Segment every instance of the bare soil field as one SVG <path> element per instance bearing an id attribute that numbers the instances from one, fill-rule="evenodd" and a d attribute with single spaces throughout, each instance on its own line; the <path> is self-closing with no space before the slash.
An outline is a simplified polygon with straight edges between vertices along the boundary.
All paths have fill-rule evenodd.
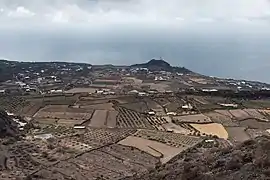
<path id="1" fill-rule="evenodd" d="M 192 123 L 210 123 L 213 121 L 210 118 L 202 114 L 198 114 L 194 115 L 180 116 L 175 116 L 171 118 L 175 121 L 177 122 L 175 123 L 181 123 L 185 122 Z"/>
<path id="2" fill-rule="evenodd" d="M 170 103 L 170 102 L 167 98 L 163 97 L 159 97 L 157 98 L 153 98 L 154 101 L 158 103 L 156 104 L 162 105 L 160 106 L 164 106 Z"/>
<path id="3" fill-rule="evenodd" d="M 226 130 L 221 124 L 216 123 L 212 123 L 210 124 L 189 124 L 193 127 L 199 131 L 200 131 L 201 134 L 211 135 L 215 135 L 219 137 L 219 138 L 228 139 L 228 134 Z"/>
<path id="4" fill-rule="evenodd" d="M 92 105 L 96 105 L 101 104 L 108 103 L 109 99 L 99 99 L 101 100 L 97 99 L 89 100 L 88 99 L 84 100 L 85 97 L 81 98 L 76 104 L 82 106 Z"/>
<path id="5" fill-rule="evenodd" d="M 209 103 L 205 98 L 198 96 L 193 96 L 192 98 L 197 102 L 201 104 L 209 104 Z"/>
<path id="6" fill-rule="evenodd" d="M 224 126 L 239 126 L 236 122 L 232 121 L 232 119 L 228 116 L 224 115 L 220 113 L 218 113 L 214 111 L 214 112 L 205 113 L 204 115 L 208 116 L 213 122 L 221 124 Z"/>
<path id="7" fill-rule="evenodd" d="M 171 132 L 182 134 L 187 135 L 191 133 L 191 131 L 175 124 L 173 123 L 167 123 L 162 125 L 166 130 L 167 131 L 173 131 Z"/>
<path id="8" fill-rule="evenodd" d="M 106 152 L 116 157 L 123 159 L 124 161 L 128 161 L 128 162 L 140 165 L 140 168 L 145 168 L 145 167 L 149 168 L 153 167 L 159 162 L 159 158 L 157 158 L 136 148 L 128 146 L 124 146 L 119 144 L 114 144 L 109 146 L 101 148 L 100 151 Z"/>
<path id="9" fill-rule="evenodd" d="M 79 125 L 83 123 L 85 121 L 83 120 L 76 120 L 64 119 L 60 119 L 44 118 L 35 118 L 35 121 L 41 124 L 56 125 L 60 125 L 69 127 L 73 127 L 75 125 Z"/>
<path id="10" fill-rule="evenodd" d="M 82 124 L 84 121 L 85 120 L 73 120 L 63 119 L 59 119 L 57 122 L 57 124 L 66 126 L 73 127 L 73 126 Z"/>
<path id="11" fill-rule="evenodd" d="M 250 138 L 246 132 L 245 131 L 246 128 L 244 127 L 225 127 L 225 128 L 229 135 L 229 140 L 233 143 L 237 143 L 245 141 L 249 139 L 250 139 Z"/>
<path id="12" fill-rule="evenodd" d="M 86 120 L 90 119 L 92 114 L 90 113 L 73 113 L 62 111 L 64 112 L 47 112 L 39 111 L 35 116 L 35 118 L 43 118 L 47 119 L 46 118 L 54 119 L 58 120 L 56 119 L 61 119 L 78 120 Z"/>
<path id="13" fill-rule="evenodd" d="M 157 90 L 157 91 L 162 93 L 168 90 L 170 90 L 170 86 L 168 84 L 162 83 L 143 83 L 140 85 L 144 86 L 148 86 L 146 85 L 150 86 L 150 89 L 154 89 Z"/>
<path id="14" fill-rule="evenodd" d="M 227 110 L 215 110 L 215 112 L 219 113 L 228 117 L 232 119 L 235 117 Z"/>
<path id="15" fill-rule="evenodd" d="M 270 122 L 261 121 L 256 119 L 245 119 L 247 120 L 242 120 L 238 123 L 240 123 L 240 126 L 249 128 L 250 129 L 256 129 L 265 130 L 270 129 Z"/>
<path id="16" fill-rule="evenodd" d="M 181 107 L 178 103 L 174 102 L 168 102 L 170 103 L 166 104 L 165 108 L 167 112 L 176 112 L 178 109 L 179 108 Z"/>
<path id="17" fill-rule="evenodd" d="M 255 109 L 244 109 L 244 111 L 250 115 L 252 117 L 260 119 L 266 119 L 266 117 L 261 113 Z"/>
<path id="18" fill-rule="evenodd" d="M 240 109 L 235 109 L 237 110 L 229 110 L 229 111 L 234 117 L 234 119 L 238 120 L 247 119 L 245 118 L 250 118 L 251 116 L 246 112 L 245 111 Z"/>
<path id="19" fill-rule="evenodd" d="M 64 92 L 66 93 L 95 93 L 97 89 L 95 88 L 75 88 L 71 89 L 67 91 Z"/>
<path id="20" fill-rule="evenodd" d="M 101 110 L 114 110 L 113 105 L 112 103 L 104 103 L 100 104 L 88 105 L 84 105 L 80 107 L 82 108 L 88 109 Z"/>
<path id="21" fill-rule="evenodd" d="M 175 156 L 182 152 L 185 149 L 183 148 L 177 148 L 169 146 L 165 144 L 160 143 L 155 141 L 147 140 L 145 139 L 132 136 L 130 136 L 125 139 L 119 142 L 119 144 L 127 146 L 131 146 L 137 148 L 154 156 L 160 158 L 162 163 L 166 163 L 167 162 Z"/>
<path id="22" fill-rule="evenodd" d="M 108 128 L 112 128 L 116 127 L 117 119 L 118 111 L 108 111 L 107 120 L 106 119 L 106 124 Z"/>
<path id="23" fill-rule="evenodd" d="M 121 108 L 122 107 L 135 111 L 143 113 L 149 111 L 147 104 L 144 102 L 143 101 L 139 102 L 131 103 L 121 104 Z"/>
<path id="24" fill-rule="evenodd" d="M 251 104 L 252 103 L 258 104 L 261 108 L 270 108 L 270 100 L 250 100 Z"/>
<path id="25" fill-rule="evenodd" d="M 138 131 L 134 136 L 146 139 L 153 140 L 166 144 L 170 146 L 177 147 L 177 148 L 180 147 L 186 148 L 194 146 L 203 140 L 199 137 L 183 135 L 184 134 L 179 134 L 167 132 L 158 131 L 154 130 L 138 130 Z"/>
<path id="26" fill-rule="evenodd" d="M 108 111 L 106 110 L 95 110 L 93 115 L 91 119 L 90 126 L 93 127 L 105 127 L 106 123 L 107 115 Z"/>
<path id="27" fill-rule="evenodd" d="M 23 106 L 25 107 L 21 110 L 20 114 L 24 116 L 31 117 L 33 117 L 43 106 L 42 102 L 33 103 L 35 102 L 30 102 L 27 106 Z"/>
<path id="28" fill-rule="evenodd" d="M 79 108 L 70 107 L 67 105 L 47 105 L 46 107 L 42 108 L 42 111 L 49 112 L 62 112 L 77 113 L 92 113 L 93 111 L 92 109 L 82 108 L 81 107 Z"/>

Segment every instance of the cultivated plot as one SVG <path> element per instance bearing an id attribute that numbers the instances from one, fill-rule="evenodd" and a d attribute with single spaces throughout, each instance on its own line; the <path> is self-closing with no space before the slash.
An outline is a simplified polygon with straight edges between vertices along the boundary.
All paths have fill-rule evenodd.
<path id="1" fill-rule="evenodd" d="M 178 148 L 172 147 L 162 143 L 145 139 L 137 137 L 131 136 L 130 136 L 125 139 L 119 142 L 119 144 L 123 145 L 130 146 L 137 148 L 154 156 L 157 157 L 161 158 L 161 162 L 164 163 L 168 162 L 169 160 L 180 153 L 185 149 L 183 148 Z"/>
<path id="2" fill-rule="evenodd" d="M 203 134 L 210 135 L 215 135 L 220 138 L 227 139 L 228 139 L 228 134 L 224 127 L 220 124 L 216 123 L 212 123 L 208 124 L 189 124 L 196 129 L 203 135 Z"/>

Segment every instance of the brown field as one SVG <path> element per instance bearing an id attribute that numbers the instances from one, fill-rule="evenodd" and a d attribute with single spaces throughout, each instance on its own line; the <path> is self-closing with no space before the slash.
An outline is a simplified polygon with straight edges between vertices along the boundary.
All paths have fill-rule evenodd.
<path id="1" fill-rule="evenodd" d="M 45 107 L 41 109 L 41 111 L 46 112 L 61 112 L 76 113 L 92 113 L 93 111 L 92 109 L 80 108 L 82 107 L 78 108 L 70 107 L 67 105 L 49 105 L 45 106 Z"/>
<path id="2" fill-rule="evenodd" d="M 164 83 L 143 83 L 140 85 L 145 86 L 150 86 L 150 89 L 154 89 L 158 91 L 158 92 L 162 92 L 162 93 L 170 89 L 169 85 Z"/>
<path id="3" fill-rule="evenodd" d="M 38 123 L 42 124 L 46 124 L 50 125 L 48 124 L 55 125 L 63 125 L 69 127 L 73 127 L 74 125 L 78 125 L 83 123 L 85 121 L 83 120 L 74 120 L 64 119 L 60 119 L 44 118 L 37 118 L 35 119 Z"/>
<path id="4" fill-rule="evenodd" d="M 101 110 L 114 110 L 113 105 L 112 103 L 103 103 L 102 104 L 98 104 L 88 105 L 84 105 L 80 107 L 82 108 L 88 109 Z"/>
<path id="5" fill-rule="evenodd" d="M 71 89 L 67 91 L 64 92 L 66 93 L 95 93 L 97 89 L 95 88 L 75 88 Z"/>
<path id="6" fill-rule="evenodd" d="M 34 116 L 36 120 L 40 123 L 45 124 L 57 124 L 69 126 L 73 126 L 79 124 L 80 124 L 84 121 L 88 120 L 92 117 L 93 110 L 89 109 L 79 108 L 74 108 L 70 107 L 67 105 L 49 105 L 39 110 Z"/>
<path id="7" fill-rule="evenodd" d="M 159 162 L 159 159 L 155 157 L 136 148 L 125 146 L 118 144 L 115 144 L 108 146 L 101 149 L 101 150 L 106 152 L 116 157 L 118 157 L 126 161 L 128 161 L 135 164 L 139 164 L 144 166 L 145 167 L 152 167 Z"/>
<path id="8" fill-rule="evenodd" d="M 109 99 L 92 99 L 94 100 L 84 99 L 88 97 L 82 97 L 76 104 L 81 106 L 94 105 L 108 103 Z"/>
<path id="9" fill-rule="evenodd" d="M 168 162 L 171 159 L 175 156 L 182 152 L 182 151 L 186 149 L 182 148 L 178 148 L 172 147 L 162 143 L 145 139 L 132 136 L 130 136 L 125 139 L 119 142 L 119 144 L 127 146 L 131 146 L 137 148 L 154 156 L 157 157 L 161 158 L 161 162 L 164 163 Z"/>
<path id="10" fill-rule="evenodd" d="M 227 110 L 215 110 L 215 112 L 219 113 L 226 116 L 231 118 L 232 119 L 235 117 Z"/>
<path id="11" fill-rule="evenodd" d="M 203 98 L 204 97 L 197 96 L 192 98 L 197 102 L 201 104 L 208 104 L 210 103 Z"/>
<path id="12" fill-rule="evenodd" d="M 270 122 L 267 122 L 254 119 L 245 119 L 247 120 L 242 120 L 238 123 L 240 123 L 240 126 L 245 127 L 252 129 L 256 129 L 265 130 L 270 129 Z"/>
<path id="13" fill-rule="evenodd" d="M 219 138 L 228 139 L 228 134 L 224 127 L 220 124 L 216 123 L 213 123 L 209 124 L 189 124 L 196 129 L 202 133 L 200 134 L 215 135 L 219 137 Z"/>
<path id="14" fill-rule="evenodd" d="M 58 119 L 62 119 L 79 120 L 89 120 L 87 119 L 91 118 L 91 115 L 93 114 L 89 113 L 73 113 L 62 111 L 64 112 L 47 112 L 39 111 L 35 116 L 35 118 L 43 118 Z"/>
<path id="15" fill-rule="evenodd" d="M 236 143 L 245 141 L 249 139 L 250 139 L 250 138 L 246 132 L 245 131 L 246 128 L 244 127 L 228 127 L 224 128 L 226 129 L 229 135 L 229 139 L 232 143 Z"/>
<path id="16" fill-rule="evenodd" d="M 237 110 L 229 110 L 229 111 L 234 117 L 234 119 L 239 120 L 249 118 L 251 117 L 248 113 L 243 110 L 239 109 L 235 109 Z"/>
<path id="17" fill-rule="evenodd" d="M 121 108 L 122 107 L 135 111 L 140 112 L 147 112 L 149 110 L 146 103 L 144 102 L 137 102 L 133 103 L 121 104 Z"/>
<path id="18" fill-rule="evenodd" d="M 90 126 L 93 127 L 104 127 L 106 124 L 107 115 L 108 111 L 106 110 L 95 110 L 95 111 L 91 119 Z"/>
<path id="19" fill-rule="evenodd" d="M 165 108 L 167 112 L 176 112 L 180 106 L 177 102 L 170 102 L 166 104 Z"/>
<path id="20" fill-rule="evenodd" d="M 214 111 L 214 112 L 205 113 L 205 115 L 209 117 L 213 122 L 221 124 L 224 126 L 238 126 L 235 121 L 234 123 L 231 118 L 228 116 L 224 115 L 220 113 L 218 113 Z"/>
<path id="21" fill-rule="evenodd" d="M 166 128 L 166 131 L 173 131 L 171 132 L 187 135 L 191 133 L 191 131 L 189 130 L 184 128 L 177 125 L 173 123 L 167 123 L 162 125 L 165 130 Z"/>
<path id="22" fill-rule="evenodd" d="M 255 109 L 244 109 L 245 113 L 246 112 L 252 117 L 260 119 L 266 119 L 266 117 L 261 113 Z"/>
<path id="23" fill-rule="evenodd" d="M 213 121 L 210 118 L 202 114 L 198 114 L 194 115 L 180 116 L 176 116 L 172 117 L 173 120 L 177 122 L 181 122 L 179 123 L 183 122 L 196 123 L 210 123 Z"/>
<path id="24" fill-rule="evenodd" d="M 107 120 L 107 124 L 106 122 L 107 127 L 112 128 L 116 127 L 116 121 L 118 113 L 117 111 L 108 111 Z"/>
<path id="25" fill-rule="evenodd" d="M 36 103 L 32 102 L 27 105 L 21 110 L 20 114 L 24 116 L 31 117 L 35 116 L 35 115 L 43 106 L 44 105 L 40 102 L 38 102 Z"/>
<path id="26" fill-rule="evenodd" d="M 172 146 L 178 148 L 178 147 L 187 148 L 194 146 L 200 142 L 201 142 L 202 139 L 200 137 L 190 136 L 185 135 L 181 134 L 167 132 L 152 130 L 139 130 L 134 136 L 146 139 L 153 140 L 166 144 L 169 146 Z"/>

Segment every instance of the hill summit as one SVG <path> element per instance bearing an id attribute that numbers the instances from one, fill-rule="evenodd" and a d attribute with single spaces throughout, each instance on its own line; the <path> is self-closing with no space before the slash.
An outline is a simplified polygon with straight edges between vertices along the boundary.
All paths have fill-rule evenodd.
<path id="1" fill-rule="evenodd" d="M 172 66 L 167 62 L 161 59 L 160 60 L 152 59 L 146 63 L 138 64 L 131 65 L 132 68 L 146 68 L 150 70 L 151 71 L 162 71 L 175 72 L 186 73 L 190 73 L 191 71 L 183 67 L 174 67 Z"/>

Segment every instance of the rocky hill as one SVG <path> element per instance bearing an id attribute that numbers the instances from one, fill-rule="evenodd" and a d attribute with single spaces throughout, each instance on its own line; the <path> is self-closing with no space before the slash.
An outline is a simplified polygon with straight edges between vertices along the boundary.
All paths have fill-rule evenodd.
<path id="1" fill-rule="evenodd" d="M 141 64 L 137 64 L 131 65 L 131 68 L 146 68 L 152 71 L 164 71 L 173 72 L 186 73 L 190 73 L 193 72 L 183 67 L 174 67 L 172 66 L 167 62 L 163 60 L 159 60 L 153 59 L 145 63 Z"/>
<path id="2" fill-rule="evenodd" d="M 181 157 L 172 163 L 165 165 L 153 170 L 146 174 L 140 177 L 133 177 L 127 179 L 138 180 L 207 180 L 263 180 L 270 179 L 270 137 L 258 137 L 253 140 L 249 140 L 243 143 L 233 147 L 229 147 L 220 149 L 215 147 L 213 147 L 206 151 L 201 151 L 199 147 L 193 149 L 186 153 Z"/>

